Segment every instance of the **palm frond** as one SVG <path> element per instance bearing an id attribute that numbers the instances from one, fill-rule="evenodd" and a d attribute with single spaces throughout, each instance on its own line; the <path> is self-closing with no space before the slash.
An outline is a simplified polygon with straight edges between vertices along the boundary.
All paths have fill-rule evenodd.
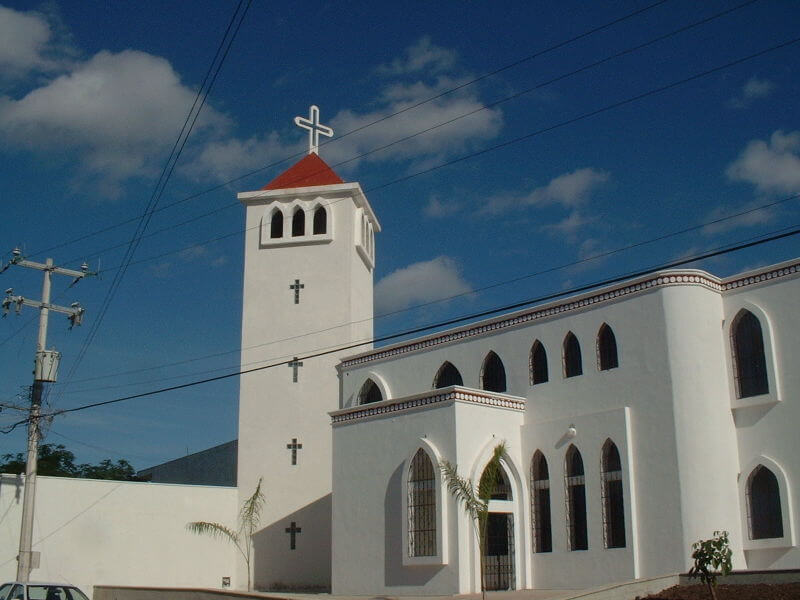
<path id="1" fill-rule="evenodd" d="M 198 522 L 191 522 L 186 525 L 187 530 L 200 535 L 208 535 L 215 538 L 227 539 L 238 546 L 239 538 L 238 533 L 231 530 L 220 523 L 196 521 Z"/>
<path id="2" fill-rule="evenodd" d="M 262 478 L 260 478 L 253 494 L 244 502 L 240 511 L 240 531 L 246 530 L 249 537 L 253 534 L 259 525 L 261 513 L 265 500 L 263 493 L 261 492 Z"/>
<path id="3" fill-rule="evenodd" d="M 474 487 L 471 481 L 467 478 L 460 477 L 457 472 L 457 467 L 446 461 L 442 461 L 440 468 L 446 483 L 448 490 L 459 503 L 463 504 L 466 511 L 475 519 L 481 512 L 486 510 L 486 504 L 476 495 Z"/>
<path id="4" fill-rule="evenodd" d="M 502 467 L 500 462 L 502 457 L 506 454 L 506 442 L 502 441 L 493 448 L 492 456 L 485 468 L 480 479 L 478 489 L 478 497 L 486 503 L 492 498 L 497 488 L 498 481 L 500 480 Z"/>

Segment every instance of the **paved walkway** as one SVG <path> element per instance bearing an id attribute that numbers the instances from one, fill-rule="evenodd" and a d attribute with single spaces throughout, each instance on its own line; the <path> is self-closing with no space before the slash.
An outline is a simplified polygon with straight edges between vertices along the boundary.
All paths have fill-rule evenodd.
<path id="1" fill-rule="evenodd" d="M 481 600 L 481 593 L 449 596 L 393 596 L 377 595 L 350 596 L 322 594 L 275 593 L 262 593 L 265 597 L 270 598 L 292 600 Z M 486 592 L 486 600 L 566 600 L 580 594 L 583 590 L 578 589 L 568 590 L 563 589 L 551 590 L 536 589 L 532 590 Z"/>

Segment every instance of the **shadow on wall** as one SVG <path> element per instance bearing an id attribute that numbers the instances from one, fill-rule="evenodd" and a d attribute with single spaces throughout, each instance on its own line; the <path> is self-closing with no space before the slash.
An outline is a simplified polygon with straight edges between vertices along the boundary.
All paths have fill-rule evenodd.
<path id="1" fill-rule="evenodd" d="M 0 474 L 0 493 L 7 493 L 7 491 L 1 488 L 13 486 L 14 488 L 14 500 L 18 505 L 22 500 L 22 492 L 24 485 L 23 474 L 12 475 L 14 474 Z"/>
<path id="2" fill-rule="evenodd" d="M 256 591 L 267 591 L 322 592 L 331 590 L 331 515 L 332 511 L 331 494 L 327 495 L 291 513 L 279 518 L 253 536 L 253 584 Z"/>
<path id="3" fill-rule="evenodd" d="M 385 562 L 384 569 L 386 586 L 423 586 L 431 580 L 443 567 L 443 565 L 403 567 L 402 526 L 402 520 L 406 517 L 402 513 L 401 490 L 403 465 L 400 464 L 390 478 L 384 502 L 385 512 L 384 518 L 385 528 Z"/>

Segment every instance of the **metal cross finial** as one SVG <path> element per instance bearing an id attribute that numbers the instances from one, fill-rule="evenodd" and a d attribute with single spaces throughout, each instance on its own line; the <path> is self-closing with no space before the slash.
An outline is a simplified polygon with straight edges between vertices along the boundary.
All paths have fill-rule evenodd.
<path id="1" fill-rule="evenodd" d="M 334 132 L 332 128 L 320 124 L 319 119 L 319 109 L 315 104 L 310 107 L 309 119 L 299 116 L 295 117 L 294 121 L 297 126 L 309 131 L 309 154 L 319 154 L 319 135 L 321 134 L 327 137 L 332 137 Z"/>

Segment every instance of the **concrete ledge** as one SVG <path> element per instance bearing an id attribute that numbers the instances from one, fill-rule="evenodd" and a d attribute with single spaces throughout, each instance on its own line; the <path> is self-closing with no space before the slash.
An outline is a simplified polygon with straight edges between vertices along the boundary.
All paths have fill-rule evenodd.
<path id="1" fill-rule="evenodd" d="M 760 570 L 732 571 L 729 575 L 717 578 L 718 584 L 734 585 L 741 584 L 767 584 L 796 583 L 800 582 L 800 569 L 787 569 L 783 570 Z M 681 585 L 689 585 L 701 583 L 698 578 L 691 579 L 687 574 L 680 574 L 680 581 Z"/>
<path id="2" fill-rule="evenodd" d="M 584 590 L 576 594 L 568 596 L 568 600 L 633 600 L 637 597 L 658 593 L 665 589 L 680 584 L 680 578 L 679 573 L 645 579 L 641 579 Z"/>

